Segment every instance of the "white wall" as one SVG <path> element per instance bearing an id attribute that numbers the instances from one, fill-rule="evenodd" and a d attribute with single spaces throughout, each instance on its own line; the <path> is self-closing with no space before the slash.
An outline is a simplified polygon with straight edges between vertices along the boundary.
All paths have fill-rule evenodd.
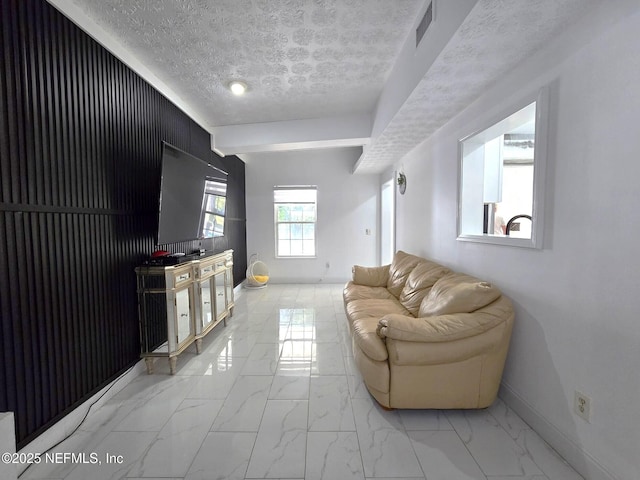
<path id="1" fill-rule="evenodd" d="M 4 454 L 8 453 L 12 454 L 16 452 L 14 415 L 13 412 L 0 412 L 0 454 Z M 17 477 L 17 473 L 15 464 L 10 462 L 0 461 L 0 477 L 4 480 L 15 480 Z"/>
<path id="2" fill-rule="evenodd" d="M 640 36 L 640 4 L 635 0 L 625 0 L 603 3 L 511 73 L 428 140 L 398 162 L 408 177 L 407 195 L 398 197 L 398 248 L 437 260 L 451 267 L 495 282 L 515 302 L 516 322 L 501 395 L 588 479 L 612 478 L 629 480 L 640 478 L 640 407 L 640 262 L 637 257 L 640 234 Z M 550 87 L 551 105 L 544 248 L 540 250 L 460 242 L 456 240 L 458 139 L 476 131 L 489 118 L 545 84 Z M 576 388 L 592 398 L 592 423 L 587 423 L 571 412 Z"/>
<path id="3" fill-rule="evenodd" d="M 351 171 L 361 152 L 360 148 L 338 148 L 285 152 L 272 152 L 245 154 L 241 156 L 246 163 L 247 252 L 250 257 L 255 252 L 268 266 L 272 283 L 304 282 L 313 283 L 322 281 L 327 283 L 344 282 L 351 278 L 352 264 L 375 265 L 378 257 L 377 222 L 379 203 L 378 175 L 353 175 Z M 274 213 L 273 206 L 273 188 L 277 185 L 318 185 L 317 259 L 275 259 Z M 371 235 L 366 235 L 367 228 L 371 231 Z"/>

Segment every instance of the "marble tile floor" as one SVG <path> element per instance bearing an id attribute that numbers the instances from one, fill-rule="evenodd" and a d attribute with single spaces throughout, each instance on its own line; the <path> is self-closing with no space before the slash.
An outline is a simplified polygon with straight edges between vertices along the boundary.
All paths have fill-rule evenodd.
<path id="1" fill-rule="evenodd" d="M 477 411 L 383 410 L 368 393 L 354 364 L 341 296 L 342 285 L 312 285 L 272 285 L 260 290 L 243 290 L 237 299 L 233 318 L 206 336 L 200 356 L 190 349 L 179 357 L 177 375 L 170 376 L 166 360 L 156 360 L 156 374 L 141 374 L 97 411 L 91 413 L 77 432 L 53 450 L 54 454 L 76 454 L 76 462 L 58 456 L 56 462 L 43 462 L 26 470 L 20 479 L 209 479 L 321 479 L 340 480 L 363 479 L 490 480 L 572 480 L 582 478 L 509 408 L 499 399 L 489 409 Z"/>

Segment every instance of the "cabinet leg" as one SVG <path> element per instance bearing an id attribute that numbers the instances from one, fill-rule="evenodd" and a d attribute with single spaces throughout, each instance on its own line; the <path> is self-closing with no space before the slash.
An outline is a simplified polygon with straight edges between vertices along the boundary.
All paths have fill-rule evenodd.
<path id="1" fill-rule="evenodd" d="M 202 350 L 202 339 L 196 339 L 195 343 L 196 349 L 197 354 L 200 354 Z"/>
<path id="2" fill-rule="evenodd" d="M 176 371 L 177 361 L 177 357 L 175 356 L 171 357 L 169 357 L 169 361 L 170 373 L 171 375 L 175 375 Z"/>
<path id="3" fill-rule="evenodd" d="M 147 372 L 147 374 L 153 374 L 154 370 L 154 359 L 151 357 L 147 357 L 146 356 L 145 361 Z"/>

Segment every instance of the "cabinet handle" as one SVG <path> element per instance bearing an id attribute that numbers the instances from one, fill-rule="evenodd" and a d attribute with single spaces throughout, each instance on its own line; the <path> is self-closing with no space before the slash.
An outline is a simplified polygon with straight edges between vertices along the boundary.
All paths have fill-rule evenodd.
<path id="1" fill-rule="evenodd" d="M 183 317 L 188 317 L 188 314 L 184 313 L 179 316 Z"/>

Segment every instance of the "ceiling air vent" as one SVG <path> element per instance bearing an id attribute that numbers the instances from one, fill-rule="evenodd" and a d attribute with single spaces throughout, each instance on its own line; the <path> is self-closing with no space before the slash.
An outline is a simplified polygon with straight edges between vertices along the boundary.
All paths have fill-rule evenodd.
<path id="1" fill-rule="evenodd" d="M 428 29 L 432 22 L 433 18 L 433 2 L 430 2 L 425 13 L 416 30 L 416 46 L 417 48 Z"/>

